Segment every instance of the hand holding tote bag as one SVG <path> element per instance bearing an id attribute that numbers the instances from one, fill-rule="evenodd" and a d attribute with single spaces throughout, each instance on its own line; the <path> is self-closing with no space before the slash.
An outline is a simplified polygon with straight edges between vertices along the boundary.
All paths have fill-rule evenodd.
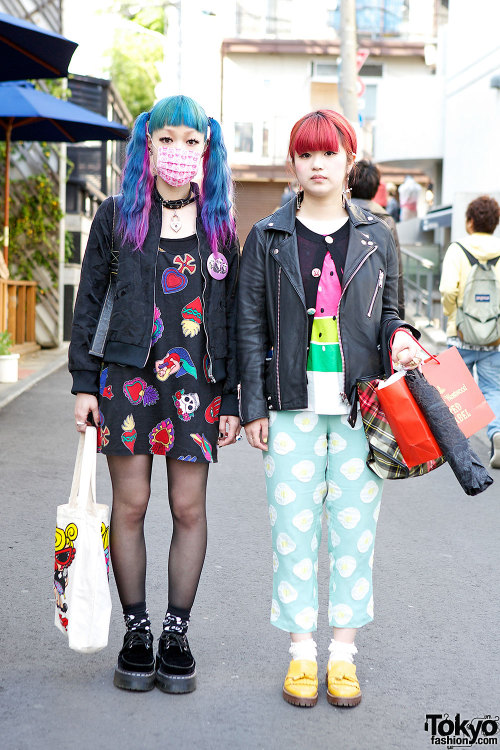
<path id="1" fill-rule="evenodd" d="M 55 626 L 67 635 L 70 649 L 84 653 L 92 653 L 103 649 L 107 644 L 111 610 L 111 600 L 108 581 L 109 565 L 109 506 L 96 503 L 96 453 L 97 441 L 96 428 L 87 426 L 85 433 L 80 433 L 80 437 L 69 502 L 58 506 L 55 539 L 54 591 L 55 595 Z"/>

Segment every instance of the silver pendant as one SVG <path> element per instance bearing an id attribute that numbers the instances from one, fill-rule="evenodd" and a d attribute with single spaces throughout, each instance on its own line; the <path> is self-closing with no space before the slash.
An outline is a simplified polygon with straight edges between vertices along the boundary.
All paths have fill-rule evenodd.
<path id="1" fill-rule="evenodd" d="M 170 221 L 170 226 L 174 232 L 178 232 L 182 226 L 181 220 L 180 219 L 175 210 L 174 213 Z"/>

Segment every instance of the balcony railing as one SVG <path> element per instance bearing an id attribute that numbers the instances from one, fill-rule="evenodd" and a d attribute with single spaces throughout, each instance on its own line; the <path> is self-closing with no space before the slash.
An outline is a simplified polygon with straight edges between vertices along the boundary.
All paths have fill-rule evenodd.
<path id="1" fill-rule="evenodd" d="M 0 331 L 7 330 L 10 334 L 13 344 L 17 347 L 27 344 L 35 344 L 35 317 L 37 281 L 10 280 L 0 279 Z"/>
<path id="2" fill-rule="evenodd" d="M 446 327 L 445 318 L 443 313 L 439 291 L 440 265 L 435 261 L 422 255 L 422 248 L 420 248 L 420 254 L 412 251 L 406 246 L 401 246 L 405 294 L 405 305 L 409 313 L 426 319 L 429 326 L 437 327 L 444 331 Z M 435 246 L 426 246 L 428 250 L 433 250 Z"/>

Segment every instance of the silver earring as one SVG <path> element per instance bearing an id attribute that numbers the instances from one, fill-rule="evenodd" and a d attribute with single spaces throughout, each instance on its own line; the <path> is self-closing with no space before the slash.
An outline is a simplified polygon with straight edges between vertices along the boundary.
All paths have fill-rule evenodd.
<path id="1" fill-rule="evenodd" d="M 296 210 L 299 211 L 303 200 L 303 194 L 301 190 L 299 188 L 299 192 L 297 193 L 296 200 Z"/>
<path id="2" fill-rule="evenodd" d="M 344 208 L 348 205 L 350 206 L 351 200 L 351 189 L 346 185 L 343 190 L 342 193 L 342 204 Z"/>

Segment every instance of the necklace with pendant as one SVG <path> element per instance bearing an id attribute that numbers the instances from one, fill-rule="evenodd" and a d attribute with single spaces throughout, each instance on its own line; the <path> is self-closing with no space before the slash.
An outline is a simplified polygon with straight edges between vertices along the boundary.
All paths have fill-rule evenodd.
<path id="1" fill-rule="evenodd" d="M 195 194 L 184 199 L 172 200 L 166 200 L 162 199 L 162 206 L 169 210 L 173 210 L 174 212 L 170 220 L 170 226 L 174 232 L 178 232 L 182 228 L 182 223 L 177 211 L 195 201 L 197 196 Z"/>

